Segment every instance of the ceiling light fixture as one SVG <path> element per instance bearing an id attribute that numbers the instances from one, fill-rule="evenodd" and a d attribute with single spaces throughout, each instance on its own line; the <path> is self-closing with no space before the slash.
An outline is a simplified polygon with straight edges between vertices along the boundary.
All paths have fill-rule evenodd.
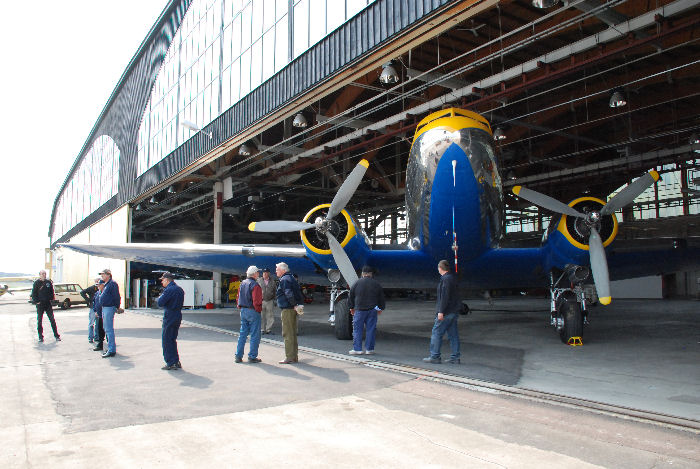
<path id="1" fill-rule="evenodd" d="M 383 67 L 379 80 L 383 84 L 394 84 L 399 82 L 399 76 L 396 70 L 393 66 L 391 62 L 387 62 Z"/>
<path id="2" fill-rule="evenodd" d="M 242 156 L 249 156 L 253 153 L 253 149 L 252 146 L 251 146 L 246 143 L 245 143 L 240 146 L 240 147 L 238 151 L 238 154 Z"/>
<path id="3" fill-rule="evenodd" d="M 154 195 L 150 198 L 149 203 L 153 204 L 157 204 L 158 202 L 158 201 L 155 195 Z"/>
<path id="4" fill-rule="evenodd" d="M 623 93 L 619 90 L 615 90 L 611 96 L 609 103 L 610 108 L 616 108 L 625 106 L 627 103 L 626 99 Z"/>
<path id="5" fill-rule="evenodd" d="M 142 206 L 141 203 L 139 203 L 135 206 L 135 210 L 138 211 L 142 210 Z"/>
<path id="6" fill-rule="evenodd" d="M 537 8 L 543 9 L 550 8 L 556 5 L 559 1 L 560 0 L 532 0 L 532 5 Z"/>
<path id="7" fill-rule="evenodd" d="M 170 185 L 167 191 L 167 192 L 171 194 L 176 193 L 176 189 L 174 185 Z"/>
<path id="8" fill-rule="evenodd" d="M 298 128 L 305 128 L 308 126 L 308 122 L 306 118 L 303 113 L 299 112 L 294 118 L 292 123 L 293 127 Z"/>
<path id="9" fill-rule="evenodd" d="M 493 132 L 493 136 L 494 140 L 498 141 L 505 140 L 507 137 L 504 131 L 501 127 L 497 127 Z"/>

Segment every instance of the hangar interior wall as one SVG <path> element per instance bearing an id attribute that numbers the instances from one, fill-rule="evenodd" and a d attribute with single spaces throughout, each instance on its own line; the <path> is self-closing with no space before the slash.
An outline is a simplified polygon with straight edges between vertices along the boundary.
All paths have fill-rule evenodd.
<path id="1" fill-rule="evenodd" d="M 57 248 L 54 257 L 54 261 L 52 276 L 55 282 L 79 283 L 83 288 L 92 284 L 100 271 L 106 268 L 110 268 L 114 280 L 118 283 L 123 307 L 125 305 L 127 278 L 127 261 L 83 254 L 67 249 Z M 129 241 L 129 207 L 125 206 L 96 223 L 87 229 L 72 237 L 69 242 L 79 244 L 102 244 L 125 243 Z"/>

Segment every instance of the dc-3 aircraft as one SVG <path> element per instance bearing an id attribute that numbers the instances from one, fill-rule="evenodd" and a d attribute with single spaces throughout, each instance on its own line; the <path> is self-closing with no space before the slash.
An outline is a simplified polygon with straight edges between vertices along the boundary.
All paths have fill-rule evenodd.
<path id="1" fill-rule="evenodd" d="M 348 288 L 358 279 L 356 271 L 366 264 L 379 269 L 378 278 L 384 287 L 429 288 L 436 286 L 438 260 L 447 259 L 453 262 L 462 288 L 483 289 L 549 287 L 551 294 L 551 322 L 564 342 L 572 345 L 581 344 L 588 303 L 584 288 L 593 278 L 601 304 L 611 303 L 610 278 L 606 253 L 619 231 L 615 211 L 629 204 L 660 177 L 655 170 L 643 175 L 606 202 L 593 197 L 582 197 L 565 204 L 543 194 L 518 186 L 513 188 L 514 193 L 532 203 L 556 213 L 540 246 L 535 248 L 500 248 L 498 243 L 503 234 L 503 197 L 490 124 L 483 116 L 470 111 L 453 108 L 431 113 L 417 127 L 408 160 L 406 188 L 406 203 L 409 237 L 406 245 L 391 249 L 372 249 L 360 225 L 345 208 L 359 185 L 368 166 L 367 160 L 360 161 L 341 186 L 330 204 L 321 204 L 311 209 L 301 221 L 280 220 L 252 222 L 248 228 L 255 232 L 283 232 L 300 231 L 302 246 L 272 245 L 152 244 L 90 245 L 68 244 L 61 245 L 86 254 L 219 272 L 242 272 L 250 264 L 267 267 L 283 261 L 306 283 L 331 282 L 331 310 L 338 339 L 351 339 L 352 325 L 347 303 Z M 660 273 L 664 261 L 678 267 L 680 256 L 674 260 L 667 251 L 616 252 L 611 264 L 613 279 Z"/>

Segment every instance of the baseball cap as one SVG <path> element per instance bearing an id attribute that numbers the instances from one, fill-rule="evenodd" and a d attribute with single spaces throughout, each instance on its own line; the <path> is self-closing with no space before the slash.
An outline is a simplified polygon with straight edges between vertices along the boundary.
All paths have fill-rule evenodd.
<path id="1" fill-rule="evenodd" d="M 264 268 L 263 271 L 264 272 L 270 273 L 270 269 L 268 268 Z"/>
<path id="2" fill-rule="evenodd" d="M 362 273 L 374 273 L 374 268 L 368 265 L 366 265 L 362 267 Z"/>
<path id="3" fill-rule="evenodd" d="M 260 269 L 253 265 L 247 268 L 246 274 L 247 276 L 251 276 L 258 272 Z"/>
<path id="4" fill-rule="evenodd" d="M 172 273 L 168 272 L 164 272 L 160 278 L 161 279 L 166 279 L 164 278 L 170 279 L 174 279 L 174 275 Z"/>

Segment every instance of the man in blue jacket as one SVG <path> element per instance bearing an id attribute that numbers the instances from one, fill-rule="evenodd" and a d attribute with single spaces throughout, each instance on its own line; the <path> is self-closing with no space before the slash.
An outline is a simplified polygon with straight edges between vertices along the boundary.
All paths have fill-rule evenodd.
<path id="1" fill-rule="evenodd" d="M 184 301 L 184 290 L 174 282 L 174 276 L 169 272 L 164 272 L 160 279 L 164 288 L 162 294 L 158 297 L 157 302 L 158 306 L 164 308 L 164 312 L 162 330 L 162 343 L 163 355 L 166 365 L 160 369 L 167 370 L 176 370 L 182 368 L 177 348 L 177 338 L 182 319 L 182 308 Z"/>
<path id="2" fill-rule="evenodd" d="M 279 280 L 276 296 L 278 305 L 281 309 L 282 329 L 285 346 L 285 359 L 278 362 L 282 364 L 298 363 L 297 321 L 297 315 L 303 314 L 304 303 L 304 299 L 298 282 L 291 273 L 287 264 L 283 262 L 276 264 L 276 274 Z"/>
<path id="3" fill-rule="evenodd" d="M 441 345 L 444 334 L 447 333 L 452 353 L 448 363 L 460 364 L 460 346 L 457 322 L 461 308 L 461 302 L 458 289 L 457 280 L 451 271 L 451 266 L 447 260 L 441 260 L 438 264 L 438 271 L 441 276 L 437 289 L 436 311 L 436 315 L 432 331 L 430 345 L 430 356 L 423 359 L 424 362 L 433 363 L 441 363 Z"/>
<path id="4" fill-rule="evenodd" d="M 111 269 L 105 269 L 100 273 L 101 279 L 105 281 L 105 285 L 100 297 L 100 301 L 102 309 L 102 315 L 103 325 L 108 342 L 108 350 L 102 354 L 102 359 L 116 356 L 116 347 L 114 325 L 114 316 L 117 310 L 120 306 L 121 300 L 118 284 L 112 278 Z"/>

